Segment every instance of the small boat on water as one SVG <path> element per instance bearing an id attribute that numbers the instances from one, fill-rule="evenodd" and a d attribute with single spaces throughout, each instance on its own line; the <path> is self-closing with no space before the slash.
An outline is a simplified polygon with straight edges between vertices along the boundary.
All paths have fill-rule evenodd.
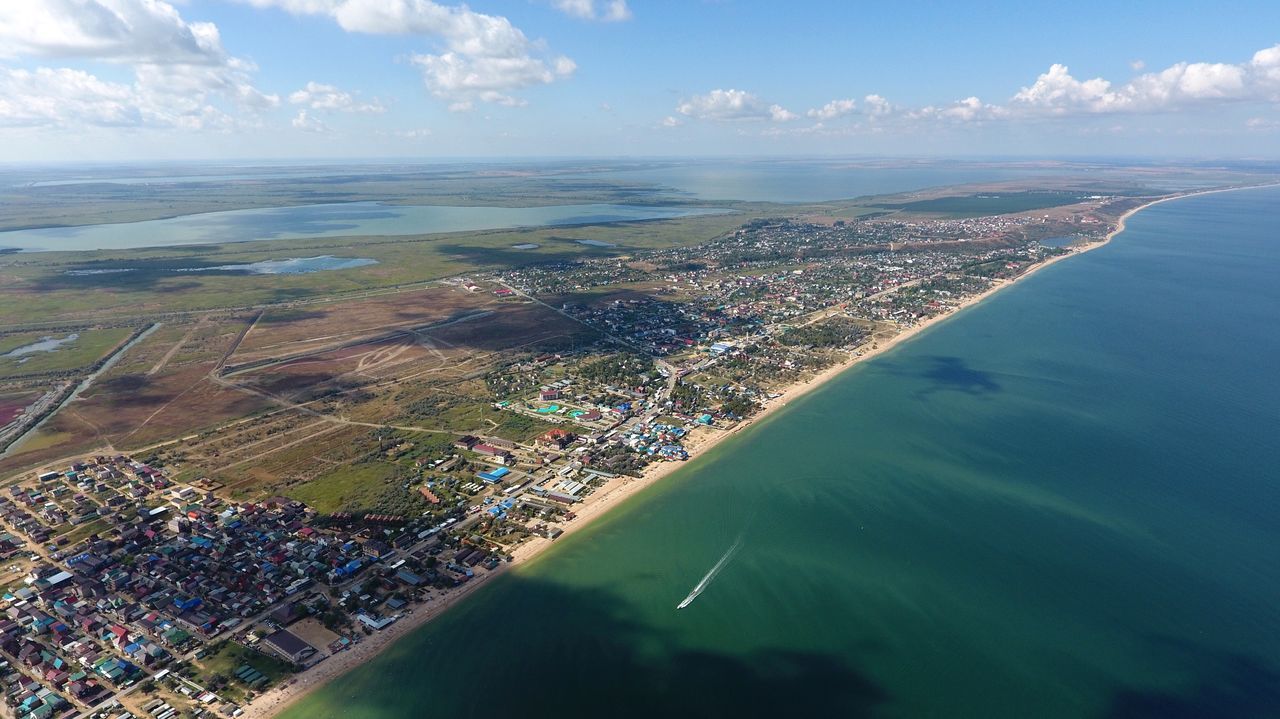
<path id="1" fill-rule="evenodd" d="M 739 548 L 741 543 L 741 535 L 739 537 L 682 601 L 677 605 L 676 609 L 680 610 L 689 606 L 707 587 L 715 577 L 732 558 Z"/>

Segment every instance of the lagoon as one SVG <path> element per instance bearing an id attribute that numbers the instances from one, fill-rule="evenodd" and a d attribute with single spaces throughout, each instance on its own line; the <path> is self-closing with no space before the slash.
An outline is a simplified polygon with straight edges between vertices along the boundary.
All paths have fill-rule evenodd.
<path id="1" fill-rule="evenodd" d="M 17 249 L 25 251 L 77 251 L 348 236 L 396 236 L 527 227 L 592 224 L 663 219 L 719 213 L 724 210 L 685 207 L 602 204 L 561 205 L 538 207 L 476 207 L 391 205 L 374 202 L 357 202 L 223 211 L 136 222 L 19 230 L 0 232 L 0 249 Z"/>

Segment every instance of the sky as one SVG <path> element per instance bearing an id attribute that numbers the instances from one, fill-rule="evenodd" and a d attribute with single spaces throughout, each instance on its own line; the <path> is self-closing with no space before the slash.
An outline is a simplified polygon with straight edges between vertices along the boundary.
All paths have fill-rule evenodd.
<path id="1" fill-rule="evenodd" d="M 1280 3 L 1274 2 L 922 2 L 881 3 L 719 0 L 386 0 L 0 0 L 0 162 L 269 159 L 692 156 L 827 156 L 1280 158 Z"/>

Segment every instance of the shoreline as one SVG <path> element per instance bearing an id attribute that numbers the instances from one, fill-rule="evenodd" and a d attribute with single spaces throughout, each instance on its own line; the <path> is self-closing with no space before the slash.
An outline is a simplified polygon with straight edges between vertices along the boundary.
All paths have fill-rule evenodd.
<path id="1" fill-rule="evenodd" d="M 557 541 L 536 536 L 510 551 L 512 560 L 491 571 L 479 570 L 473 580 L 443 596 L 437 594 L 389 627 L 364 639 L 353 647 L 329 657 L 284 683 L 269 690 L 243 707 L 242 719 L 269 719 L 284 711 L 307 695 L 376 656 L 406 635 L 418 629 L 468 596 L 492 576 L 500 575 L 542 556 Z M 1117 218 L 1114 226 L 1102 239 L 1073 247 L 1070 252 L 1050 258 L 1033 266 L 1014 278 L 994 281 L 991 287 L 967 298 L 943 312 L 901 330 L 889 338 L 873 342 L 874 346 L 833 365 L 810 377 L 789 386 L 751 417 L 726 430 L 717 430 L 697 436 L 688 448 L 698 451 L 689 461 L 695 461 L 718 444 L 769 417 L 799 398 L 822 386 L 860 363 L 876 358 L 938 324 L 1050 265 L 1105 246 L 1126 229 L 1126 220 L 1140 211 L 1157 204 L 1193 196 L 1272 186 L 1273 185 L 1213 189 L 1163 197 L 1146 202 L 1126 211 Z M 564 536 L 581 530 L 612 509 L 690 463 L 665 461 L 645 467 L 639 478 L 620 476 L 611 480 L 574 508 L 575 519 L 560 526 Z"/>

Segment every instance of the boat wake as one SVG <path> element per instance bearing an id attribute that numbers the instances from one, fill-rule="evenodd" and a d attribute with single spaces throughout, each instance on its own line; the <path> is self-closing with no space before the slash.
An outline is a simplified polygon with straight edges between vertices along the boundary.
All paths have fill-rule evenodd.
<path id="1" fill-rule="evenodd" d="M 717 562 L 695 586 L 689 593 L 677 606 L 677 610 L 683 609 L 690 605 L 710 584 L 718 574 L 728 563 L 738 551 L 741 545 L 742 537 L 740 536 Z"/>

